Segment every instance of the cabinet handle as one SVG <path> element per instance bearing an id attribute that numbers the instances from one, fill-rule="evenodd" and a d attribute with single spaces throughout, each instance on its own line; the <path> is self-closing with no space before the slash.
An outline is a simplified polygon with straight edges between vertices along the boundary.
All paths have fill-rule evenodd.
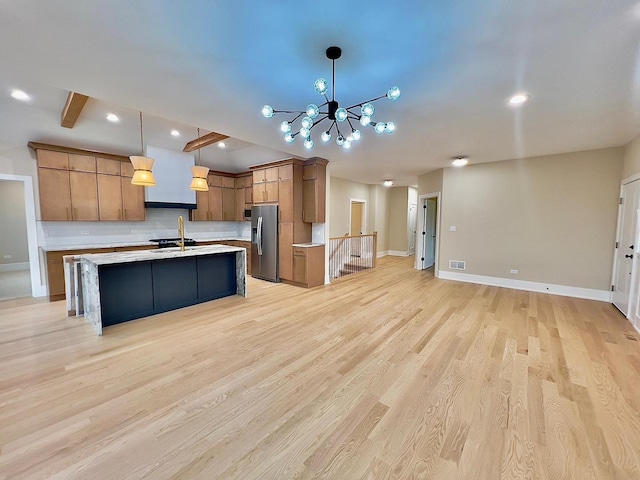
<path id="1" fill-rule="evenodd" d="M 118 214 L 117 215 L 119 220 L 120 220 L 124 219 L 122 218 L 122 214 L 121 209 L 119 209 L 117 210 Z"/>

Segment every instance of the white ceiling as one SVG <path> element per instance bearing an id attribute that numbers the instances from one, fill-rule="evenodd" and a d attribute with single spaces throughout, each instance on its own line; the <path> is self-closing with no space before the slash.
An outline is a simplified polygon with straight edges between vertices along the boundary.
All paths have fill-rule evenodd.
<path id="1" fill-rule="evenodd" d="M 201 150 L 204 163 L 217 170 L 240 171 L 252 165 L 293 155 L 301 157 L 318 156 L 331 160 L 332 175 L 370 184 L 393 177 L 399 185 L 416 185 L 418 174 L 449 165 L 449 158 L 466 153 L 474 163 L 622 145 L 640 131 L 640 6 L 628 0 L 540 0 L 523 2 L 437 1 L 382 1 L 374 0 L 306 2 L 283 0 L 277 2 L 168 0 L 55 0 L 0 0 L 0 145 L 23 145 L 30 140 L 129 154 L 139 151 L 138 109 L 145 112 L 145 143 L 178 150 L 197 135 L 195 126 L 232 136 L 227 152 L 212 146 Z M 334 144 L 322 145 L 315 131 L 316 146 L 310 153 L 298 142 L 286 145 L 278 128 L 283 118 L 264 119 L 259 112 L 266 102 L 278 109 L 298 110 L 321 99 L 312 88 L 317 77 L 331 78 L 331 63 L 324 55 L 329 45 L 341 46 L 343 57 L 336 61 L 336 99 L 344 106 L 383 94 L 394 84 L 403 89 L 400 101 L 379 100 L 374 120 L 394 120 L 398 130 L 392 135 L 377 136 L 370 127 L 361 128 L 364 137 L 347 152 Z M 74 129 L 60 128 L 60 114 L 69 90 L 92 96 Z M 532 100 L 520 108 L 509 107 L 507 100 L 515 92 L 527 92 Z M 29 103 L 19 103 L 8 96 L 12 88 L 19 88 L 34 96 Z M 106 109 L 123 117 L 119 125 L 105 122 Z M 167 133 L 175 127 L 183 133 L 177 140 Z"/>

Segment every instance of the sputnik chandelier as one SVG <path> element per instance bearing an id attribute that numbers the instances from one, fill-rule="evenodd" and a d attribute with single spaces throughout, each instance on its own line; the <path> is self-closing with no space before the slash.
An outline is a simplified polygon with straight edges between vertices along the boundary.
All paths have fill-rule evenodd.
<path id="1" fill-rule="evenodd" d="M 353 125 L 357 121 L 363 126 L 371 125 L 377 134 L 392 133 L 395 129 L 395 122 L 375 122 L 371 119 L 375 111 L 374 102 L 386 97 L 393 102 L 400 97 L 400 89 L 396 86 L 390 88 L 386 94 L 348 107 L 340 107 L 338 101 L 335 100 L 335 61 L 341 57 L 341 49 L 335 45 L 326 49 L 326 57 L 332 61 L 332 82 L 331 101 L 327 95 L 329 84 L 324 78 L 319 78 L 314 85 L 315 91 L 324 97 L 326 101 L 319 105 L 311 102 L 304 111 L 275 110 L 269 105 L 263 106 L 262 113 L 265 118 L 271 118 L 275 113 L 296 114 L 291 120 L 281 122 L 280 129 L 287 143 L 294 143 L 296 135 L 300 135 L 306 148 L 310 149 L 315 145 L 311 135 L 311 130 L 327 119 L 331 122 L 320 136 L 321 140 L 326 143 L 332 139 L 332 133 L 335 126 L 336 144 L 346 149 L 350 148 L 353 142 L 358 141 L 363 134 Z M 293 131 L 293 124 L 302 116 L 299 131 Z M 328 107 L 326 111 L 320 111 L 324 106 Z"/>

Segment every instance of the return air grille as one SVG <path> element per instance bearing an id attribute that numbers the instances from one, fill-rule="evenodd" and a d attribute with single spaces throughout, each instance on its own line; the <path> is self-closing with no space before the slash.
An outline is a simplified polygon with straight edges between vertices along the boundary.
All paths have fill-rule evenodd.
<path id="1" fill-rule="evenodd" d="M 449 268 L 453 270 L 465 270 L 466 268 L 466 263 L 467 262 L 463 261 L 450 260 L 449 263 Z"/>

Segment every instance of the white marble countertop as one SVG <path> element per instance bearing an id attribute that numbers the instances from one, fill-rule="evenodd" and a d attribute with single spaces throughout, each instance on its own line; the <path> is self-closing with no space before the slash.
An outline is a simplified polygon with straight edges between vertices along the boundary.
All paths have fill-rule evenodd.
<path id="1" fill-rule="evenodd" d="M 153 260 L 159 260 L 171 258 L 176 258 L 237 252 L 244 252 L 245 248 L 222 245 L 212 245 L 206 246 L 186 247 L 184 252 L 177 247 L 149 250 L 142 250 L 127 252 L 104 253 L 79 255 L 75 257 L 87 261 L 96 265 L 102 265 L 124 263 Z"/>
<path id="2" fill-rule="evenodd" d="M 80 244 L 69 245 L 39 246 L 44 251 L 54 251 L 77 250 L 90 249 L 124 247 L 145 246 L 149 246 L 149 248 L 153 248 L 157 247 L 157 242 L 141 241 L 130 241 L 128 242 L 109 242 L 78 245 Z M 240 238 L 236 237 L 228 238 L 197 238 L 189 237 L 197 242 L 220 241 L 241 241 L 250 242 L 251 238 Z"/>
<path id="3" fill-rule="evenodd" d="M 304 248 L 317 247 L 323 246 L 326 244 L 316 243 L 301 243 L 299 244 L 292 244 L 293 247 L 300 247 Z"/>

